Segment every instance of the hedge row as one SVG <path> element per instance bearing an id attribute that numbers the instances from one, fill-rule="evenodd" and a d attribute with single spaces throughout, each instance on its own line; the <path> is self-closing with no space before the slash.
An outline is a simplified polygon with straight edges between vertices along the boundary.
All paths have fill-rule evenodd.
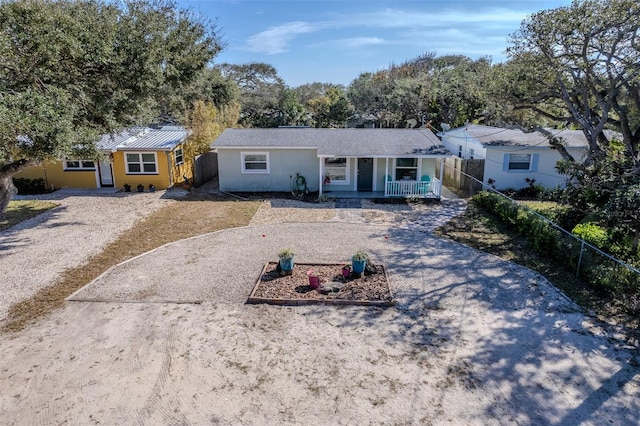
<path id="1" fill-rule="evenodd" d="M 14 186 L 18 189 L 18 194 L 23 195 L 42 194 L 47 192 L 45 185 L 44 179 L 40 178 L 36 179 L 18 178 L 13 178 L 13 182 Z"/>
<path id="2" fill-rule="evenodd" d="M 635 312 L 640 312 L 640 275 L 595 250 L 569 234 L 560 230 L 545 218 L 541 218 L 530 210 L 496 193 L 485 191 L 474 196 L 473 201 L 486 211 L 491 212 L 518 234 L 528 239 L 535 251 L 550 258 L 561 260 L 559 263 L 572 273 L 576 273 L 581 281 L 599 291 L 605 291 L 615 298 L 624 303 L 627 308 Z"/>

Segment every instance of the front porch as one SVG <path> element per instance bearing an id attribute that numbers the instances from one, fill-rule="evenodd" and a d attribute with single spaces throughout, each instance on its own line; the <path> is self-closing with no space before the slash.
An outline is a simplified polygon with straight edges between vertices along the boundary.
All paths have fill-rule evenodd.
<path id="1" fill-rule="evenodd" d="M 393 180 L 385 182 L 385 188 L 384 197 L 402 197 L 411 198 L 415 197 L 420 198 L 430 198 L 439 199 L 441 196 L 441 189 L 442 185 L 440 180 L 434 177 L 426 181 L 404 180 Z"/>
<path id="2" fill-rule="evenodd" d="M 402 181 L 387 181 L 385 184 L 385 191 L 325 191 L 322 193 L 332 198 L 351 199 L 363 199 L 386 198 L 394 197 L 436 199 L 440 199 L 442 192 L 442 185 L 440 179 L 434 178 L 430 182 L 412 181 L 400 180 Z"/>
<path id="3" fill-rule="evenodd" d="M 319 157 L 320 170 L 319 183 L 319 195 L 325 194 L 334 198 L 353 198 L 357 199 L 370 198 L 405 198 L 440 199 L 442 191 L 442 176 L 435 178 L 436 161 L 444 162 L 442 157 L 408 157 L 395 158 L 385 157 L 380 158 L 366 157 Z M 442 175 L 442 163 L 440 169 Z"/>

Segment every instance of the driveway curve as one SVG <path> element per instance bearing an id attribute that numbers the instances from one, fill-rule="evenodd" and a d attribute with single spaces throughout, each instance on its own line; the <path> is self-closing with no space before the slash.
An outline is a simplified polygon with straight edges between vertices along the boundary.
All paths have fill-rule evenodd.
<path id="1" fill-rule="evenodd" d="M 153 193 L 130 193 L 116 192 L 118 189 L 98 190 L 85 190 L 69 188 L 43 195 L 18 197 L 22 199 L 36 199 L 56 202 L 58 206 L 46 212 L 19 224 L 0 233 L 0 323 L 4 320 L 11 305 L 31 297 L 40 290 L 54 284 L 63 271 L 80 265 L 87 261 L 90 257 L 99 253 L 122 233 L 131 228 L 135 222 L 174 200 L 165 197 L 166 191 L 160 191 Z"/>
<path id="2" fill-rule="evenodd" d="M 614 338 L 582 314 L 578 308 L 537 273 L 434 235 L 427 229 L 349 222 L 264 224 L 222 231 L 169 244 L 113 268 L 71 297 L 72 301 L 45 322 L 1 343 L 0 401 L 7 424 L 57 423 L 158 424 L 558 424 L 636 424 L 640 405 L 640 377 L 635 349 Z M 292 247 L 299 262 L 344 261 L 359 247 L 369 251 L 374 261 L 386 264 L 397 305 L 391 308 L 311 306 L 289 307 L 244 304 L 266 260 L 275 260 L 278 249 Z"/>

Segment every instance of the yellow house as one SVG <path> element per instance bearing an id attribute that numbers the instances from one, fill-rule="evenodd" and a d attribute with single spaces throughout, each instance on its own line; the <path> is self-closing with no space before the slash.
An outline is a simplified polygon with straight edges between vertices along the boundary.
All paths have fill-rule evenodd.
<path id="1" fill-rule="evenodd" d="M 126 183 L 134 188 L 141 184 L 146 188 L 153 184 L 157 189 L 165 189 L 177 183 L 182 183 L 186 177 L 193 181 L 193 164 L 192 159 L 187 158 L 184 143 L 190 133 L 186 129 L 176 126 L 165 126 L 157 129 L 142 127 L 128 129 L 117 134 L 103 136 L 97 145 L 104 155 L 100 161 L 73 159 L 66 159 L 62 161 L 45 161 L 40 165 L 29 168 L 15 175 L 14 178 L 43 179 L 47 188 L 76 187 L 81 188 L 123 187 Z"/>

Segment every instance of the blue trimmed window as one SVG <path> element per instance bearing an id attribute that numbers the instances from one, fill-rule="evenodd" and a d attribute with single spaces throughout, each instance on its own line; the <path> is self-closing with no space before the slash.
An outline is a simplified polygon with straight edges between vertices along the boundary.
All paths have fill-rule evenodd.
<path id="1" fill-rule="evenodd" d="M 537 171 L 538 168 L 539 154 L 530 154 L 512 153 L 504 154 L 503 161 L 503 171 L 512 172 L 526 172 Z"/>

